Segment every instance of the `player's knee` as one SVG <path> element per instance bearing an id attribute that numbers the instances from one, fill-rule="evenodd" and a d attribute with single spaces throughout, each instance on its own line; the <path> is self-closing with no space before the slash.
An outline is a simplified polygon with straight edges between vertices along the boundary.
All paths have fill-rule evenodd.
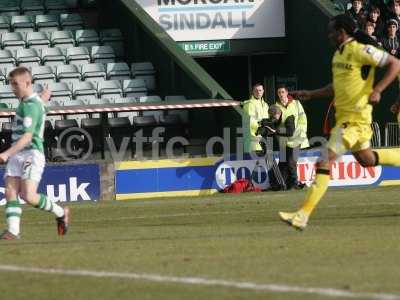
<path id="1" fill-rule="evenodd" d="M 25 202 L 32 203 L 34 199 L 33 198 L 33 194 L 28 191 L 22 191 L 19 193 L 19 197 L 23 199 Z"/>
<path id="2" fill-rule="evenodd" d="M 367 168 L 365 167 L 370 167 L 375 166 L 376 162 L 376 160 L 374 156 L 372 155 L 355 155 L 355 157 L 358 162 L 362 167 Z"/>
<path id="3" fill-rule="evenodd" d="M 329 169 L 329 162 L 325 161 L 318 161 L 316 165 L 317 169 Z"/>
<path id="4" fill-rule="evenodd" d="M 358 160 L 358 161 L 361 166 L 365 168 L 368 167 L 376 166 L 375 165 L 375 161 L 373 159 L 367 158 L 369 159 L 363 158 L 361 159 Z"/>
<path id="5" fill-rule="evenodd" d="M 10 199 L 10 200 L 18 198 L 17 197 L 17 193 L 14 189 L 6 188 L 5 191 L 5 195 L 6 199 Z"/>

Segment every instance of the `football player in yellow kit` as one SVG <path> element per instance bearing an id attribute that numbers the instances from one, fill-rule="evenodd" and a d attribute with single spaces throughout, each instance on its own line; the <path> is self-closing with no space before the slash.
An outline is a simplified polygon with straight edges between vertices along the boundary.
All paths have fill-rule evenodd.
<path id="1" fill-rule="evenodd" d="M 312 212 L 327 190 L 330 177 L 330 164 L 347 151 L 351 151 L 359 163 L 365 167 L 380 165 L 400 166 L 400 149 L 383 149 L 371 150 L 370 141 L 372 134 L 371 126 L 372 118 L 372 105 L 379 103 L 382 91 L 395 79 L 400 70 L 400 61 L 393 56 L 374 46 L 376 42 L 357 29 L 353 20 L 348 15 L 339 15 L 330 20 L 328 27 L 328 37 L 337 49 L 333 57 L 332 64 L 333 82 L 323 88 L 309 91 L 305 90 L 290 93 L 298 99 L 305 101 L 315 98 L 334 98 L 336 110 L 336 126 L 332 129 L 329 141 L 327 145 L 327 155 L 322 155 L 317 164 L 316 177 L 314 182 L 308 191 L 303 206 L 295 213 L 279 212 L 280 219 L 298 229 L 304 229 Z M 386 71 L 382 79 L 374 85 L 375 67 L 385 67 Z"/>

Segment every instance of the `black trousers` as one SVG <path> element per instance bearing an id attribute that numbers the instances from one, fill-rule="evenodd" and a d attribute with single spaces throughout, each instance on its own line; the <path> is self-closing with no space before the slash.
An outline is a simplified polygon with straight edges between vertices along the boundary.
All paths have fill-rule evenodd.
<path id="1" fill-rule="evenodd" d="M 280 157 L 278 166 L 284 180 L 288 189 L 289 189 L 297 185 L 298 185 L 297 168 L 297 164 L 300 148 L 300 147 L 291 148 L 286 146 L 285 151 L 285 153 L 280 153 Z"/>

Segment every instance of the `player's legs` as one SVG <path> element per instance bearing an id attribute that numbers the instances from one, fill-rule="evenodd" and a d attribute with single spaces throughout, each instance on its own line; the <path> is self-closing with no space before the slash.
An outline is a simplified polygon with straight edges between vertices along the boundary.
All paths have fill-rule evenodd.
<path id="1" fill-rule="evenodd" d="M 305 200 L 301 209 L 299 210 L 303 213 L 308 217 L 309 217 L 325 193 L 328 187 L 330 178 L 330 163 L 336 160 L 338 156 L 333 150 L 327 149 L 328 153 L 327 154 L 327 158 L 318 162 L 316 170 L 316 176 L 314 181 L 310 188 L 308 189 Z"/>
<path id="2" fill-rule="evenodd" d="M 37 193 L 38 184 L 35 180 L 27 179 L 21 181 L 21 188 L 20 197 L 28 203 L 33 206 L 42 210 L 54 213 L 57 217 L 61 217 L 64 215 L 64 211 L 62 207 L 58 205 L 46 197 L 46 195 Z"/>
<path id="3" fill-rule="evenodd" d="M 354 156 L 361 165 L 365 167 L 380 165 L 396 166 L 400 166 L 400 149 L 376 149 L 372 150 L 370 146 L 370 140 L 372 135 L 372 131 L 370 129 L 370 125 L 362 125 L 360 131 L 361 131 L 359 141 L 351 148 Z"/>
<path id="4" fill-rule="evenodd" d="M 20 221 L 22 210 L 20 204 L 18 200 L 18 195 L 20 187 L 20 177 L 10 176 L 6 176 L 5 181 L 5 195 L 7 203 L 6 202 L 6 207 L 5 211 L 7 223 L 7 230 L 2 234 L 1 239 L 15 239 L 19 237 L 20 231 Z"/>
<path id="5" fill-rule="evenodd" d="M 317 163 L 316 177 L 312 185 L 308 190 L 306 195 L 305 200 L 302 206 L 298 211 L 293 213 L 281 212 L 279 214 L 280 218 L 294 227 L 298 229 L 303 229 L 307 226 L 308 220 L 311 214 L 322 198 L 326 192 L 329 184 L 330 176 L 330 171 L 329 166 L 332 161 L 336 160 L 337 154 L 331 150 L 327 148 L 327 157 Z"/>
<path id="6" fill-rule="evenodd" d="M 292 213 L 280 212 L 279 215 L 281 219 L 298 229 L 304 229 L 307 225 L 308 219 L 326 192 L 329 184 L 330 176 L 330 163 L 334 161 L 355 143 L 353 140 L 345 139 L 346 134 L 349 129 L 352 131 L 354 130 L 343 125 L 339 125 L 332 130 L 330 139 L 319 160 L 316 167 L 316 176 L 314 182 L 308 190 L 303 205 L 297 212 Z"/>
<path id="7" fill-rule="evenodd" d="M 361 166 L 366 167 L 376 166 L 377 158 L 378 160 L 377 156 L 378 154 L 370 148 L 366 148 L 368 149 L 357 150 L 359 151 L 354 151 L 353 154 L 356 159 L 360 164 Z"/>
<path id="8" fill-rule="evenodd" d="M 20 195 L 21 198 L 31 205 L 41 210 L 53 213 L 56 217 L 58 230 L 59 234 L 64 235 L 67 229 L 69 216 L 69 208 L 63 208 L 51 200 L 46 195 L 37 193 L 38 185 L 41 179 L 45 163 L 45 159 L 43 154 L 35 150 L 26 152 L 23 165 L 23 172 L 21 180 Z"/>
<path id="9" fill-rule="evenodd" d="M 376 153 L 377 157 L 377 162 L 376 160 L 375 165 L 381 165 L 396 166 L 400 166 L 400 149 L 375 149 L 377 150 L 372 150 Z"/>

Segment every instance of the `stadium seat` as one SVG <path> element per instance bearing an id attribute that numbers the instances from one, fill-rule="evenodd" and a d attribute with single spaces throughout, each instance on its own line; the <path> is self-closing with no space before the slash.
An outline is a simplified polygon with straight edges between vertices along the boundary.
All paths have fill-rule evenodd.
<path id="1" fill-rule="evenodd" d="M 51 15 L 36 15 L 35 20 L 35 24 L 38 31 L 43 32 L 48 32 L 59 31 L 59 22 L 58 17 L 59 16 L 50 14 Z"/>
<path id="2" fill-rule="evenodd" d="M 129 67 L 127 63 L 123 62 L 118 62 L 120 63 L 107 63 L 106 70 L 107 75 L 107 79 L 112 80 L 129 80 L 131 75 Z"/>
<path id="3" fill-rule="evenodd" d="M 158 102 L 162 102 L 162 100 L 159 96 L 153 95 L 155 96 L 143 96 L 139 97 L 139 102 L 142 103 L 149 103 Z"/>
<path id="4" fill-rule="evenodd" d="M 115 104 L 116 103 L 120 103 L 118 104 L 127 103 L 131 104 L 134 103 L 138 103 L 137 98 L 133 97 L 119 97 L 121 98 L 117 98 L 113 100 Z"/>
<path id="5" fill-rule="evenodd" d="M 146 82 L 146 86 L 149 91 L 154 91 L 155 89 L 155 70 L 152 63 L 150 62 L 142 62 L 140 63 L 132 63 L 131 67 L 131 71 L 132 75 L 135 79 L 142 79 Z"/>
<path id="6" fill-rule="evenodd" d="M 26 36 L 26 45 L 28 48 L 41 49 L 50 47 L 50 40 L 48 36 L 47 32 L 28 32 Z"/>
<path id="7" fill-rule="evenodd" d="M 114 103 L 114 100 L 110 99 L 104 99 L 92 98 L 91 100 L 90 98 L 88 104 L 91 105 L 104 105 L 112 103 Z M 91 116 L 91 118 L 100 118 L 100 113 L 92 113 Z M 108 113 L 108 118 L 112 118 L 113 117 L 113 113 Z"/>
<path id="8" fill-rule="evenodd" d="M 2 152 L 6 150 L 11 147 L 12 137 L 12 123 L 10 122 L 4 122 L 1 124 L 0 143 L 0 151 Z"/>
<path id="9" fill-rule="evenodd" d="M 157 126 L 158 128 L 158 123 L 156 119 L 152 116 L 138 116 L 133 118 L 133 122 L 134 134 L 137 137 L 141 136 L 142 137 L 149 138 L 153 136 L 153 131 Z M 158 148 L 160 152 L 161 148 L 161 142 L 157 141 L 148 140 L 147 142 L 143 143 L 144 148 L 140 149 L 136 148 L 136 144 L 133 144 L 133 147 L 132 152 L 136 154 L 137 156 L 139 150 L 148 150 L 153 149 L 154 144 L 159 144 Z M 139 154 L 143 155 L 143 153 Z"/>
<path id="10" fill-rule="evenodd" d="M 71 90 L 72 90 L 72 85 L 81 81 L 81 74 L 78 67 L 75 65 L 58 65 L 56 69 L 56 73 L 58 81 L 60 82 L 64 82 L 68 84 Z"/>
<path id="11" fill-rule="evenodd" d="M 66 58 L 64 53 L 61 48 L 55 47 L 57 48 L 43 48 L 41 51 L 41 58 L 44 65 L 53 66 L 55 67 L 61 64 L 65 64 L 66 62 Z"/>
<path id="12" fill-rule="evenodd" d="M 71 136 L 78 134 L 72 130 L 70 129 L 79 127 L 77 121 L 74 119 L 67 119 L 65 120 L 56 120 L 54 127 L 54 135 L 57 140 L 63 135 L 62 139 L 58 144 L 57 142 L 57 147 L 51 148 L 52 155 L 52 159 L 57 161 L 67 158 L 65 157 L 72 158 L 79 158 L 72 155 L 71 151 L 72 152 L 76 151 L 80 147 L 78 139 L 72 139 L 68 146 L 69 149 L 67 149 L 67 142 Z M 71 130 L 67 133 L 62 133 L 67 130 Z"/>
<path id="13" fill-rule="evenodd" d="M 4 71 L 4 69 L 0 67 L 0 85 L 5 85 L 6 83 L 6 73 L 5 75 L 3 69 Z"/>
<path id="14" fill-rule="evenodd" d="M 146 110 L 142 112 L 142 116 L 150 116 L 155 117 L 153 118 L 157 121 L 159 121 L 162 116 L 164 115 L 164 111 L 162 110 Z"/>
<path id="15" fill-rule="evenodd" d="M 85 119 L 81 119 L 81 128 L 86 131 L 89 135 L 91 139 L 92 146 L 92 150 L 94 153 L 99 151 L 103 152 L 102 153 L 104 157 L 104 140 L 102 124 L 102 120 L 99 118 L 87 118 Z M 85 139 L 83 142 L 83 149 L 85 149 L 85 153 L 88 153 L 89 146 L 89 142 Z"/>
<path id="16" fill-rule="evenodd" d="M 139 114 L 137 111 L 120 111 L 122 112 L 117 112 L 117 117 L 121 118 L 122 117 L 128 117 L 131 123 L 132 121 L 133 123 L 133 118 L 140 115 Z M 115 99 L 115 104 L 125 104 L 123 103 L 130 104 L 137 103 L 136 99 L 132 97 L 127 97 L 129 98 L 119 98 Z"/>
<path id="17" fill-rule="evenodd" d="M 64 49 L 70 48 L 75 46 L 75 42 L 73 33 L 70 31 L 53 31 L 52 33 L 51 31 L 51 36 L 50 40 L 53 47 L 58 47 Z"/>
<path id="18" fill-rule="evenodd" d="M 80 124 L 82 119 L 84 119 L 89 118 L 89 114 L 85 113 L 81 113 L 83 114 L 70 114 L 66 115 L 66 119 L 69 120 L 76 120 L 78 124 Z M 77 99 L 79 100 L 73 100 L 64 102 L 64 106 L 83 106 L 87 105 L 87 102 L 83 100 Z"/>
<path id="19" fill-rule="evenodd" d="M 68 100 L 72 99 L 72 93 L 67 84 L 63 82 L 58 82 L 54 83 L 49 83 L 48 87 L 51 92 L 51 98 L 55 100 L 56 100 L 59 98 L 63 99 L 61 100 L 70 99 Z"/>
<path id="20" fill-rule="evenodd" d="M 0 86 L 0 100 L 4 103 L 5 100 L 11 99 L 11 100 L 10 104 L 14 103 L 14 102 L 16 98 L 16 104 L 18 100 L 14 94 L 13 89 L 12 91 L 11 85 L 3 85 L 5 86 Z"/>
<path id="21" fill-rule="evenodd" d="M 147 96 L 147 89 L 145 83 L 143 79 L 130 79 L 128 80 L 124 80 L 123 83 L 123 91 L 125 96 L 128 97 L 138 97 Z"/>
<path id="22" fill-rule="evenodd" d="M 106 81 L 102 81 L 98 82 L 98 86 L 97 89 L 99 97 L 99 98 L 103 98 L 114 99 L 122 97 L 122 88 L 119 80 L 108 80 Z"/>
<path id="23" fill-rule="evenodd" d="M 45 10 L 45 8 L 42 1 L 40 0 L 22 0 L 21 3 L 21 12 L 25 15 L 35 15 L 44 14 Z"/>
<path id="24" fill-rule="evenodd" d="M 8 16 L 0 15 L 0 34 L 11 31 L 10 30 L 10 20 Z"/>
<path id="25" fill-rule="evenodd" d="M 92 99 L 96 99 L 97 97 L 97 89 L 94 83 L 89 81 L 84 81 L 86 82 L 78 82 L 73 85 L 73 97 L 78 100 L 80 99 L 89 101 Z"/>
<path id="26" fill-rule="evenodd" d="M 84 29 L 82 30 L 77 30 L 75 33 L 75 39 L 77 43 L 78 46 L 90 47 L 97 46 L 100 44 L 100 40 L 98 34 L 95 30 L 91 29 Z"/>
<path id="27" fill-rule="evenodd" d="M 64 101 L 65 100 L 60 98 L 56 99 L 53 99 L 51 98 L 47 105 L 49 107 L 59 107 L 63 106 Z M 64 98 L 68 101 L 69 101 L 69 98 L 68 97 Z M 62 118 L 58 118 L 56 119 L 60 119 Z M 54 121 L 53 124 L 54 126 Z"/>
<path id="28" fill-rule="evenodd" d="M 174 138 L 178 137 L 182 137 L 186 139 L 187 139 L 187 131 L 179 115 L 171 114 L 169 114 L 164 116 L 160 116 L 159 122 L 159 126 L 160 126 L 166 129 L 165 130 L 163 137 L 164 137 L 163 147 L 166 147 L 169 141 Z M 170 149 L 173 150 L 179 148 L 186 148 L 180 143 L 173 143 L 174 149 Z"/>
<path id="29" fill-rule="evenodd" d="M 17 16 L 13 16 L 12 15 L 10 24 L 13 31 L 16 32 L 33 32 L 35 28 L 35 24 L 32 16 L 26 15 L 19 15 Z"/>
<path id="30" fill-rule="evenodd" d="M 71 48 L 67 48 L 66 53 L 67 60 L 69 64 L 74 64 L 79 65 L 86 64 L 90 63 L 90 57 L 88 49 L 85 47 L 69 47 Z"/>
<path id="31" fill-rule="evenodd" d="M 182 123 L 186 124 L 189 123 L 189 111 L 187 110 L 177 109 L 179 110 L 168 110 L 167 113 L 169 115 L 179 115 L 182 122 Z M 168 95 L 170 96 L 165 96 L 165 102 L 182 101 L 183 101 L 187 100 L 185 96 L 181 95 Z"/>
<path id="32" fill-rule="evenodd" d="M 32 74 L 33 82 L 36 83 L 48 84 L 52 82 L 56 82 L 56 76 L 53 70 L 50 66 L 38 66 L 36 67 L 32 67 L 32 71 L 31 69 Z"/>
<path id="33" fill-rule="evenodd" d="M 110 63 L 114 63 L 116 58 L 116 56 L 112 47 L 110 46 L 93 46 L 91 49 L 91 57 L 93 62 L 96 63 L 101 63 L 105 64 Z"/>
<path id="34" fill-rule="evenodd" d="M 55 141 L 56 143 L 54 136 L 54 130 L 53 123 L 49 120 L 46 118 L 45 122 L 44 135 L 43 143 L 46 160 L 47 159 L 52 157 L 51 150 L 52 147 L 55 147 Z"/>
<path id="35" fill-rule="evenodd" d="M 40 56 L 37 50 L 33 48 L 31 49 L 17 49 L 16 54 L 16 58 L 18 65 L 28 67 L 35 67 L 40 65 L 41 61 Z"/>
<path id="36" fill-rule="evenodd" d="M 0 117 L 0 127 L 1 125 L 1 124 L 10 122 L 11 121 L 9 117 Z M 1 103 L 0 101 L 0 110 L 5 109 L 9 109 L 9 106 L 5 103 Z M 0 138 L 1 141 L 1 136 Z M 1 135 L 1 132 L 0 134 Z"/>
<path id="37" fill-rule="evenodd" d="M 69 12 L 69 8 L 66 4 L 64 0 L 46 0 L 45 3 L 45 7 L 48 14 L 60 14 L 67 13 Z"/>
<path id="38" fill-rule="evenodd" d="M 25 42 L 23 36 L 21 32 L 10 32 L 8 33 L 3 33 L 1 36 L 1 44 L 4 49 L 13 50 L 22 49 L 20 48 L 25 48 L 26 43 Z"/>
<path id="39" fill-rule="evenodd" d="M 106 29 L 101 31 L 100 32 L 100 38 L 101 42 L 103 45 L 107 45 L 113 47 L 115 53 L 118 58 L 123 58 L 124 56 L 124 52 L 123 37 L 121 31 L 118 29 Z"/>
<path id="40" fill-rule="evenodd" d="M 20 5 L 19 0 L 9 0 L 7 1 L 4 0 L 0 1 L 0 14 L 3 15 L 9 16 L 20 15 Z"/>
<path id="41" fill-rule="evenodd" d="M 98 82 L 106 80 L 106 72 L 105 68 L 103 64 L 84 64 L 81 69 L 82 79 L 86 81 L 90 81 L 96 84 L 97 86 Z"/>
<path id="42" fill-rule="evenodd" d="M 6 104 L 9 108 L 14 109 L 16 109 L 17 108 L 19 104 L 19 100 L 17 99 L 13 93 L 9 93 L 9 90 L 3 90 L 3 87 L 9 87 L 6 85 L 4 86 L 0 86 L 0 102 Z"/>
<path id="43" fill-rule="evenodd" d="M 129 111 L 127 112 L 118 112 L 117 115 L 118 118 L 126 117 L 129 118 L 130 122 L 133 122 L 133 118 L 138 117 L 139 115 L 139 113 L 135 111 Z"/>
<path id="44" fill-rule="evenodd" d="M 107 99 L 93 98 L 94 99 L 89 99 L 89 100 L 88 104 L 91 105 L 104 105 L 112 103 L 115 103 L 115 101 L 111 99 Z"/>
<path id="45" fill-rule="evenodd" d="M 71 13 L 69 14 L 61 14 L 60 17 L 60 24 L 63 30 L 67 30 L 74 31 L 83 29 L 84 25 L 83 19 L 82 18 L 79 14 L 75 13 Z"/>
<path id="46" fill-rule="evenodd" d="M 123 118 L 108 118 L 107 122 L 109 133 L 110 136 L 113 141 L 116 148 L 116 149 L 120 149 L 121 146 L 124 139 L 128 142 L 128 149 L 132 149 L 132 139 L 133 135 L 131 122 L 130 122 L 129 118 L 125 117 L 121 117 Z"/>
<path id="47" fill-rule="evenodd" d="M 0 50 L 0 68 L 5 68 L 10 69 L 15 67 L 16 63 L 16 59 L 15 59 L 11 50 Z M 6 76 L 7 74 L 8 73 L 3 74 Z"/>

